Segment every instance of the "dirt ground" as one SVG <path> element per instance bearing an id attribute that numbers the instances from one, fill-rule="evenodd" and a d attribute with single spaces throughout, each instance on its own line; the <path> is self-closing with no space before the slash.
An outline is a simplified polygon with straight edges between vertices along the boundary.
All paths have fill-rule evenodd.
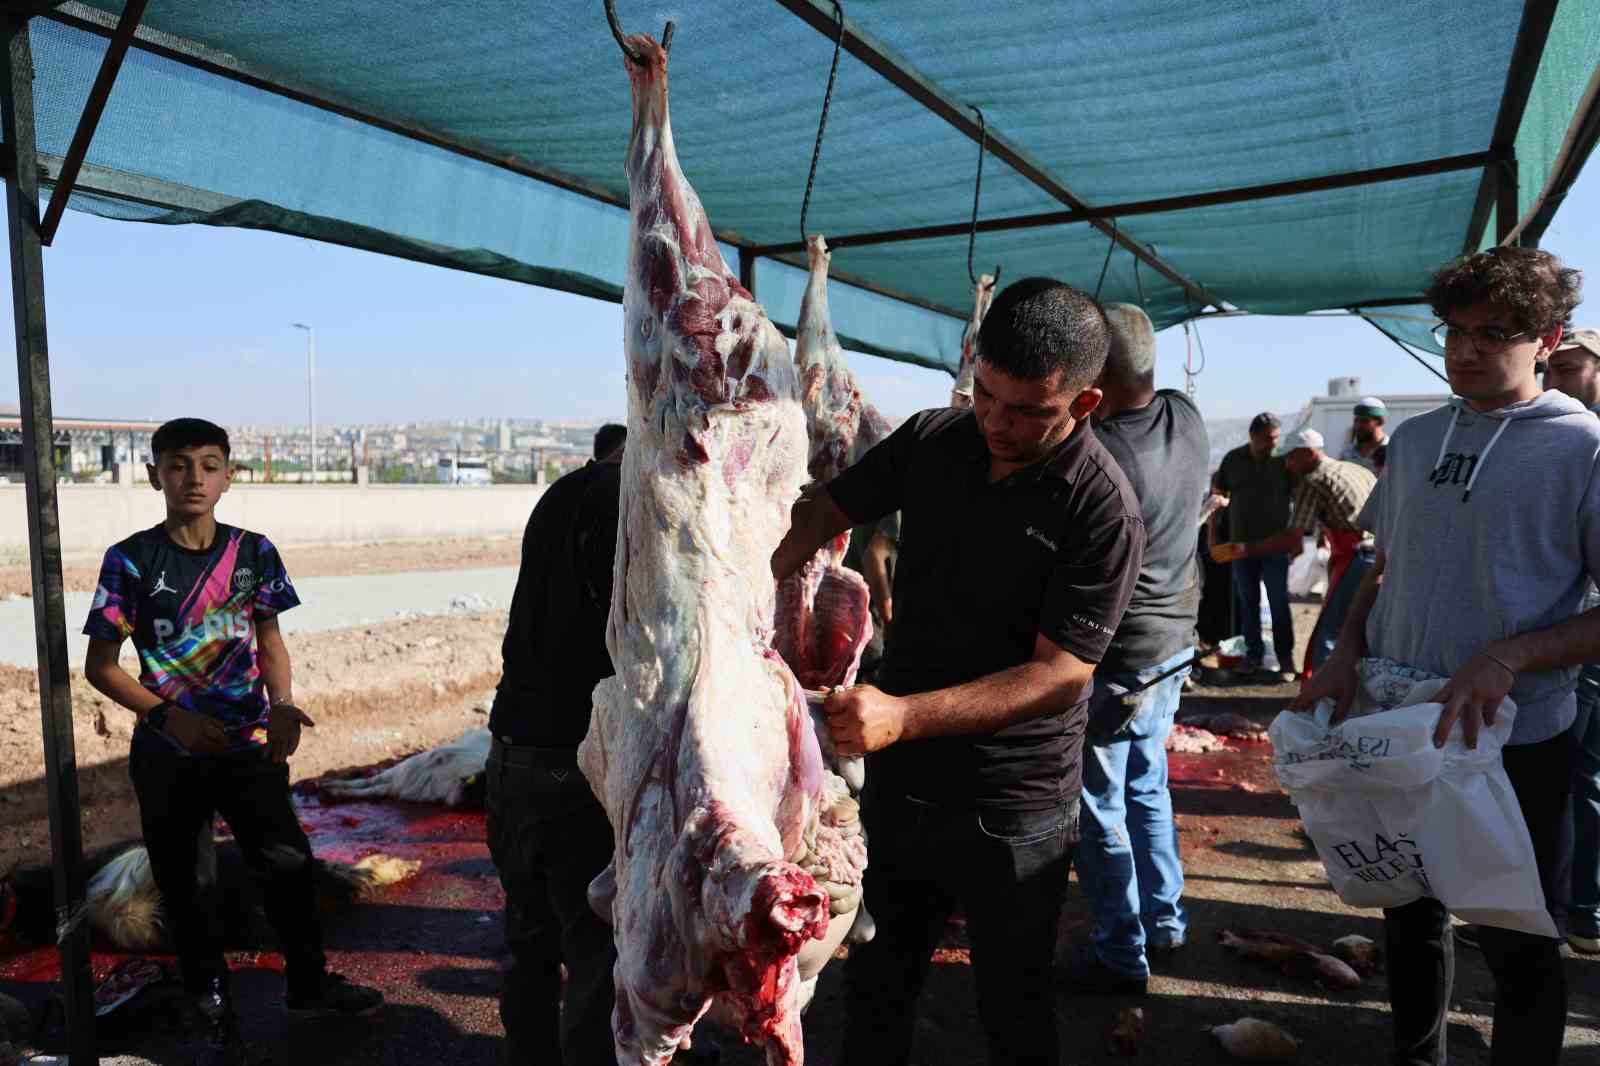
<path id="1" fill-rule="evenodd" d="M 1388 1060 L 1386 980 L 1380 973 L 1352 992 L 1336 992 L 1227 956 L 1216 942 L 1220 930 L 1266 929 L 1324 944 L 1351 932 L 1382 940 L 1379 916 L 1339 904 L 1271 771 L 1265 743 L 1231 742 L 1227 751 L 1171 758 L 1171 778 L 1187 878 L 1190 946 L 1157 970 L 1143 1000 L 1060 996 L 1057 1010 L 1066 1064 L 1218 1064 L 1230 1061 L 1205 1032 L 1247 1015 L 1274 1021 L 1299 1037 L 1301 1066 L 1347 1066 Z M 233 956 L 247 1034 L 261 1061 L 366 1066 L 443 1061 L 487 1066 L 495 1060 L 499 1031 L 495 1008 L 501 895 L 484 847 L 480 814 L 404 805 L 358 804 L 324 808 L 306 791 L 301 814 L 320 853 L 349 858 L 375 850 L 424 859 L 425 871 L 330 928 L 330 954 L 337 969 L 383 988 L 390 1001 L 381 1022 L 324 1029 L 284 1025 L 274 1005 L 281 961 L 268 952 Z M 309 711 L 322 722 L 295 762 L 296 779 L 376 761 L 442 740 L 483 719 L 474 709 L 495 677 L 500 618 L 467 614 L 450 618 L 448 630 L 428 619 L 318 635 L 292 648 Z M 987 1061 L 976 1013 L 971 966 L 959 925 L 952 925 L 932 968 L 918 1012 L 915 1062 L 929 1066 L 959 1066 Z M 37 707 L 25 692 L 22 670 L 0 675 L 0 803 L 9 804 L 0 854 L 16 855 L 15 814 L 27 818 L 31 854 L 40 854 L 42 807 L 35 782 L 19 764 L 37 766 Z M 120 760 L 126 737 L 102 736 L 95 728 L 95 704 L 86 701 L 78 711 L 90 836 L 104 839 L 127 834 L 133 811 Z M 1487 1066 L 1493 985 L 1479 953 L 1459 948 L 1449 1055 L 1456 1066 Z M 1600 962 L 1577 957 L 1566 964 L 1572 992 L 1566 1063 L 1600 1063 Z M 808 1062 L 820 1066 L 838 1063 L 845 1011 L 841 964 L 828 967 L 805 1022 Z M 1183 697 L 1185 710 L 1236 710 L 1265 726 L 1292 696 L 1292 686 L 1201 686 Z M 185 1062 L 172 1035 L 137 1031 L 106 1039 L 118 1066 Z M 31 989 L 36 1001 L 53 963 L 48 952 L 0 962 L 0 988 Z M 1130 1057 L 1113 1056 L 1106 1039 L 1120 1008 L 1141 1006 L 1146 1026 L 1141 1047 Z M 1060 936 L 1063 950 L 1085 938 L 1090 920 L 1074 886 Z M 724 1066 L 760 1066 L 765 1055 L 722 1033 Z M 1317 607 L 1296 605 L 1297 628 L 1304 638 Z M 97 954 L 97 973 L 116 960 Z"/>
<path id="2" fill-rule="evenodd" d="M 278 545 L 290 574 L 296 579 L 304 577 L 468 569 L 515 566 L 520 560 L 520 539 L 515 537 L 467 540 L 463 539 L 347 545 Z M 67 591 L 93 591 L 98 579 L 100 558 L 84 556 L 65 559 L 64 586 Z M 31 595 L 31 572 L 27 563 L 0 566 L 0 599 Z"/>

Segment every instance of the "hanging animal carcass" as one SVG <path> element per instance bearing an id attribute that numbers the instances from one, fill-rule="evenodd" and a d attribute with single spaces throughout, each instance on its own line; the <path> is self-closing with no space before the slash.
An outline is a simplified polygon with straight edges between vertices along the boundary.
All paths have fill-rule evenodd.
<path id="1" fill-rule="evenodd" d="M 618 1061 L 626 1066 L 663 1066 L 689 1041 L 695 1022 L 713 1008 L 751 1040 L 766 1044 L 769 1063 L 803 1062 L 800 1011 L 808 985 L 797 960 L 802 948 L 844 936 L 852 915 L 833 915 L 830 900 L 856 892 L 864 854 L 851 803 L 832 793 L 801 684 L 772 646 L 775 588 L 769 565 L 804 477 L 806 438 L 793 365 L 783 338 L 725 265 L 698 198 L 679 169 L 668 118 L 666 51 L 646 35 L 623 38 L 633 96 L 633 124 L 627 160 L 632 210 L 624 302 L 629 438 L 623 469 L 618 552 L 607 642 L 617 675 L 597 685 L 591 726 L 579 751 L 580 765 L 609 815 L 616 839 L 614 861 L 590 889 L 597 910 L 613 924 L 617 947 L 615 1029 Z"/>

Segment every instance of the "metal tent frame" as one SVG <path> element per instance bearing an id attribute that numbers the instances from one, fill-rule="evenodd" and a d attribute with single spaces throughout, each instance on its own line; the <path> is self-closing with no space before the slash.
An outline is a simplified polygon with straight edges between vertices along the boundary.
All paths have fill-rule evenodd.
<path id="1" fill-rule="evenodd" d="M 134 48 L 615 206 L 628 206 L 608 189 L 528 160 L 270 76 L 212 48 L 139 25 L 148 0 L 128 0 L 119 18 L 79 2 L 9 0 L 3 18 L 6 41 L 0 119 L 15 315 L 34 608 L 59 941 L 71 1059 L 79 1065 L 97 1063 L 87 930 L 77 918 L 83 905 L 82 840 L 70 697 L 53 437 L 42 249 L 51 243 L 74 188 L 149 205 L 191 204 L 208 211 L 230 206 L 225 197 L 85 164 L 88 150 L 127 51 Z M 1600 71 L 1596 71 L 1554 171 L 1530 210 L 1518 220 L 1514 146 L 1559 0 L 1526 0 L 1491 143 L 1480 152 L 1297 180 L 1110 205 L 1091 205 L 1003 133 L 981 127 L 968 108 L 848 17 L 842 18 L 842 48 L 939 118 L 1004 162 L 1064 207 L 1060 211 L 977 221 L 977 232 L 991 232 L 1086 222 L 1186 293 L 1198 312 L 1241 314 L 1234 306 L 1116 226 L 1119 218 L 1212 205 L 1243 203 L 1481 168 L 1480 188 L 1462 247 L 1479 247 L 1491 207 L 1496 207 L 1496 241 L 1535 244 L 1600 136 Z M 39 156 L 35 134 L 29 21 L 37 16 L 110 39 L 66 157 Z M 739 277 L 754 292 L 761 258 L 805 268 L 804 248 L 798 243 L 759 245 L 731 231 L 715 235 L 737 249 Z M 970 219 L 938 225 L 831 237 L 833 248 L 969 234 Z M 775 0 L 831 41 L 840 31 L 840 14 L 832 0 Z M 967 315 L 836 271 L 835 280 L 960 319 Z M 1348 310 L 1419 302 L 1413 297 L 1376 299 Z M 40 180 L 55 185 L 47 207 L 39 211 Z"/>

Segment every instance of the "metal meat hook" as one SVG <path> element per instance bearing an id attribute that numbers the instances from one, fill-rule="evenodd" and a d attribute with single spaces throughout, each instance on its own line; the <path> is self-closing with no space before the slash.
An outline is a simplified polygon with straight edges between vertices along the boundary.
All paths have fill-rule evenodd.
<path id="1" fill-rule="evenodd" d="M 977 221 L 983 169 L 983 161 L 987 144 L 986 121 L 981 109 L 975 105 L 968 105 L 976 113 L 980 124 L 980 146 L 976 175 L 971 227 L 969 231 L 969 241 L 967 265 L 970 280 L 976 287 L 978 278 L 974 271 L 973 263 Z M 997 287 L 1002 267 L 997 262 L 992 277 L 991 288 Z"/>
<path id="2" fill-rule="evenodd" d="M 605 11 L 611 31 L 621 49 L 629 60 L 637 64 L 643 64 L 643 58 L 634 48 L 627 43 L 615 7 L 615 0 L 603 0 Z M 664 52 L 669 54 L 676 25 L 669 20 L 664 27 L 661 39 L 661 45 Z"/>

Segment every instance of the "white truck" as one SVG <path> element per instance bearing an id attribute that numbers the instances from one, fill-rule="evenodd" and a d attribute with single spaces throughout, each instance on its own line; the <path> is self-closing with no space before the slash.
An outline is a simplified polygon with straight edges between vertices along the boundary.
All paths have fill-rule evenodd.
<path id="1" fill-rule="evenodd" d="M 481 456 L 462 455 L 458 459 L 447 456 L 440 456 L 436 469 L 437 483 L 478 486 L 492 484 L 492 478 L 487 459 Z"/>

